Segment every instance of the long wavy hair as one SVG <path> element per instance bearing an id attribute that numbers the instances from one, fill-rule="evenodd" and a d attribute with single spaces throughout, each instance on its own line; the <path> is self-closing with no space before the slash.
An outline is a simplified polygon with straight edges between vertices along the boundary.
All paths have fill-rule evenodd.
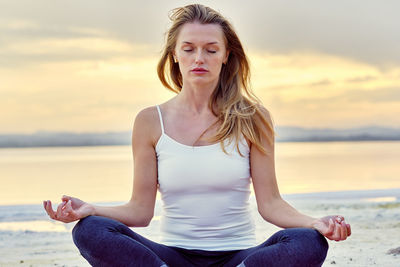
<path id="1" fill-rule="evenodd" d="M 169 16 L 172 24 L 166 34 L 166 42 L 160 59 L 157 68 L 159 78 L 164 86 L 170 90 L 177 93 L 181 91 L 183 84 L 182 76 L 178 64 L 174 63 L 173 52 L 176 46 L 177 37 L 182 26 L 186 23 L 219 24 L 223 31 L 226 43 L 226 47 L 229 52 L 228 60 L 222 66 L 218 83 L 209 100 L 209 108 L 218 119 L 216 123 L 221 123 L 215 135 L 207 140 L 211 142 L 220 142 L 224 152 L 227 153 L 223 141 L 227 139 L 231 142 L 235 139 L 235 144 L 240 154 L 239 146 L 240 134 L 242 134 L 254 145 L 265 154 L 266 152 L 262 144 L 262 138 L 266 138 L 269 144 L 273 144 L 275 134 L 273 124 L 266 119 L 269 115 L 268 110 L 263 107 L 260 100 L 255 96 L 250 87 L 250 70 L 249 63 L 241 43 L 231 24 L 218 12 L 208 7 L 198 4 L 193 4 L 178 8 L 173 9 Z"/>

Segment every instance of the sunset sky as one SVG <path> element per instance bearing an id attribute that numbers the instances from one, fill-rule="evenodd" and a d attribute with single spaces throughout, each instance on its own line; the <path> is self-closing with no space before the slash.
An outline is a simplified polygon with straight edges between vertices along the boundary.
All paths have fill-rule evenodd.
<path id="1" fill-rule="evenodd" d="M 156 67 L 164 39 L 163 35 L 169 24 L 168 13 L 172 8 L 188 4 L 192 1 L 142 1 L 132 0 L 116 1 L 92 0 L 56 1 L 0 0 L 0 133 L 32 133 L 38 131 L 61 131 L 82 132 L 125 131 L 131 129 L 135 115 L 143 108 L 164 102 L 174 94 L 163 88 L 156 74 Z M 400 127 L 400 60 L 399 1 L 264 1 L 219 0 L 215 1 L 197 1 L 219 11 L 229 19 L 236 29 L 251 62 L 253 89 L 270 111 L 277 126 L 289 126 L 343 128 L 374 125 L 394 127 Z"/>

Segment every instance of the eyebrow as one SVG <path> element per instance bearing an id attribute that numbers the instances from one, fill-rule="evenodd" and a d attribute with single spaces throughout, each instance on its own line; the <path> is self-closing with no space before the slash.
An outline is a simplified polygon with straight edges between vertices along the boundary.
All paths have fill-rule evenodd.
<path id="1" fill-rule="evenodd" d="M 207 43 L 207 45 L 214 44 L 218 44 L 218 42 L 216 41 L 212 42 Z M 194 44 L 192 43 L 187 41 L 183 41 L 182 43 L 187 44 Z"/>

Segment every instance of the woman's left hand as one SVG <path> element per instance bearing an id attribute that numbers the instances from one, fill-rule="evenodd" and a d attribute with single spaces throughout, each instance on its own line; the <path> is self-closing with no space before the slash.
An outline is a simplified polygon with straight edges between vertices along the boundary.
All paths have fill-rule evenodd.
<path id="1" fill-rule="evenodd" d="M 328 239 L 337 241 L 346 240 L 347 237 L 351 235 L 351 229 L 350 225 L 345 222 L 344 217 L 339 215 L 334 215 L 336 216 L 328 216 L 321 218 L 315 220 L 312 224 L 313 228 L 317 230 Z"/>

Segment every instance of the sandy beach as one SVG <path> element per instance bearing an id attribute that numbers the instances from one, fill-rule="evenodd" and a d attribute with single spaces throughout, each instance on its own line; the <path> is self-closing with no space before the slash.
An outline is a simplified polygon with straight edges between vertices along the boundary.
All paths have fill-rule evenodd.
<path id="1" fill-rule="evenodd" d="M 400 248 L 400 189 L 387 190 L 363 191 L 284 195 L 286 200 L 302 212 L 314 216 L 322 216 L 330 214 L 343 214 L 352 226 L 352 236 L 344 242 L 329 241 L 330 248 L 324 266 L 400 266 L 400 253 L 389 254 L 388 251 Z M 0 206 L 0 266 L 90 266 L 80 255 L 77 249 L 72 242 L 71 231 L 75 223 L 66 224 L 49 220 L 41 205 L 19 205 L 17 206 Z M 254 199 L 252 197 L 251 204 L 256 225 L 257 241 L 262 242 L 279 229 L 263 220 L 257 213 Z M 137 232 L 155 241 L 159 241 L 159 219 L 161 202 L 157 202 L 155 216 L 151 224 L 145 228 L 134 228 Z M 102 203 L 107 206 L 119 203 Z"/>

